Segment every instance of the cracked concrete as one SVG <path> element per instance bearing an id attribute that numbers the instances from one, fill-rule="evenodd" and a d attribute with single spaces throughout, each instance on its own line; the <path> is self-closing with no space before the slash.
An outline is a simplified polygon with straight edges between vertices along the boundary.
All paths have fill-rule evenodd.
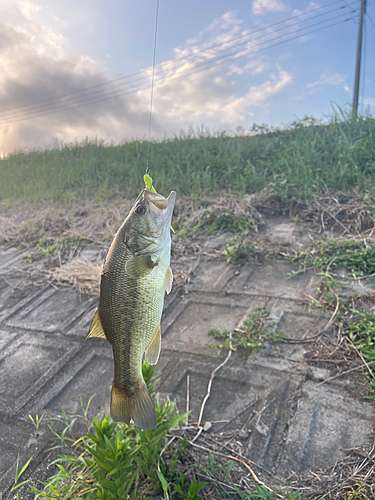
<path id="1" fill-rule="evenodd" d="M 23 465 L 31 455 L 35 458 L 31 469 L 35 478 L 42 477 L 48 462 L 46 452 L 52 438 L 45 429 L 37 436 L 28 415 L 59 416 L 62 407 L 69 414 L 79 412 L 81 398 L 85 402 L 95 393 L 91 408 L 91 416 L 99 416 L 108 412 L 113 366 L 110 344 L 102 339 L 84 340 L 98 301 L 67 287 L 53 286 L 42 280 L 33 286 L 19 287 L 24 275 L 30 268 L 23 254 L 14 249 L 0 250 L 0 434 L 0 491 L 6 492 L 13 480 L 17 454 Z M 347 449 L 366 445 L 372 435 L 375 412 L 373 403 L 357 396 L 353 390 L 348 390 L 348 377 L 337 378 L 333 383 L 320 384 L 332 375 L 331 369 L 312 366 L 306 360 L 307 344 L 268 344 L 264 350 L 252 355 L 241 352 L 233 353 L 230 360 L 214 379 L 211 394 L 205 408 L 203 420 L 213 422 L 212 431 L 244 428 L 243 451 L 250 459 L 284 479 L 294 472 L 327 468 L 344 457 Z M 315 295 L 318 279 L 311 271 L 287 281 L 286 274 L 294 269 L 291 263 L 281 260 L 266 261 L 262 264 L 251 262 L 235 267 L 226 265 L 223 258 L 213 258 L 207 255 L 201 257 L 190 283 L 188 294 L 180 295 L 174 292 L 167 298 L 162 323 L 162 350 L 158 368 L 161 375 L 161 398 L 169 397 L 175 400 L 180 411 L 185 411 L 188 374 L 190 382 L 190 420 L 196 422 L 211 373 L 225 357 L 225 351 L 218 355 L 215 349 L 207 349 L 205 344 L 214 342 L 207 334 L 209 328 L 232 329 L 239 325 L 248 314 L 260 306 L 266 307 L 272 320 L 286 337 L 297 340 L 313 336 L 325 326 L 329 317 L 306 306 L 306 295 Z M 271 235 L 275 240 L 292 239 L 295 229 L 294 222 L 282 220 L 271 225 Z M 90 248 L 85 252 L 93 262 L 101 251 Z M 196 264 L 196 256 L 185 257 L 183 266 Z M 226 238 L 222 236 L 207 242 L 213 248 Z M 183 265 L 177 260 L 173 266 Z M 229 423 L 214 423 L 225 420 Z"/>

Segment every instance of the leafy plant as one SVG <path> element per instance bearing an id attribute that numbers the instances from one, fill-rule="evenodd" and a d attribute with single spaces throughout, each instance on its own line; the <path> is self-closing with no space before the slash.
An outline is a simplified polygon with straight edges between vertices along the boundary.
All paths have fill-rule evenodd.
<path id="1" fill-rule="evenodd" d="M 276 332 L 272 329 L 277 323 L 269 321 L 269 314 L 264 307 L 257 307 L 254 312 L 250 313 L 240 328 L 231 331 L 223 330 L 209 329 L 208 334 L 219 340 L 224 340 L 224 342 L 217 344 L 208 344 L 207 347 L 211 348 L 228 349 L 230 348 L 235 351 L 239 348 L 243 348 L 255 352 L 259 351 L 263 346 L 265 341 L 275 342 L 281 340 L 280 332 Z"/>
<path id="2" fill-rule="evenodd" d="M 195 224 L 191 226 L 187 223 L 180 225 L 178 235 L 180 237 L 192 237 L 197 235 L 199 231 L 204 232 L 209 235 L 215 235 L 224 232 L 239 233 L 245 236 L 250 232 L 250 230 L 255 228 L 255 224 L 253 218 L 239 214 L 231 209 L 222 209 L 220 210 L 206 210 L 203 215 Z"/>
<path id="3" fill-rule="evenodd" d="M 224 254 L 226 258 L 227 264 L 235 265 L 240 258 L 249 259 L 255 255 L 258 251 L 254 242 L 250 243 L 246 241 L 241 237 L 236 237 L 226 242 L 226 246 L 224 250 Z"/>
<path id="4" fill-rule="evenodd" d="M 351 312 L 353 316 L 350 320 L 342 318 L 339 322 L 342 334 L 348 336 L 356 348 L 361 351 L 362 355 L 367 362 L 375 361 L 375 315 L 373 312 L 353 310 Z M 368 365 L 373 375 L 370 379 L 370 394 L 369 398 L 373 399 L 375 396 L 375 369 L 374 365 Z"/>
<path id="5" fill-rule="evenodd" d="M 371 274 L 375 272 L 375 246 L 366 244 L 364 240 L 343 239 L 333 240 L 319 239 L 314 242 L 312 249 L 306 249 L 298 250 L 293 260 L 301 264 L 305 267 L 313 267 L 321 271 L 333 270 L 338 267 L 345 267 L 349 273 L 359 276 L 366 274 Z"/>
<path id="6" fill-rule="evenodd" d="M 19 455 L 17 458 L 16 465 L 16 469 L 14 483 L 10 491 L 11 493 L 17 491 L 17 500 L 20 500 L 19 493 L 17 490 L 28 483 L 29 483 L 30 479 L 19 482 L 19 481 L 21 477 L 25 472 L 29 465 L 32 459 L 32 457 L 28 460 L 24 466 L 20 469 L 19 462 Z"/>
<path id="7" fill-rule="evenodd" d="M 187 492 L 183 492 L 185 485 L 181 485 L 180 475 L 176 474 L 177 451 L 168 450 L 166 434 L 173 428 L 179 425 L 186 418 L 186 414 L 176 414 L 174 404 L 169 401 L 161 405 L 157 397 L 155 405 L 158 421 L 157 427 L 152 430 L 144 430 L 112 422 L 109 416 L 104 415 L 100 420 L 94 419 L 88 433 L 78 439 L 73 438 L 73 426 L 79 417 L 87 422 L 88 406 L 82 404 L 83 416 L 76 415 L 70 420 L 63 410 L 61 421 L 65 427 L 61 432 L 56 432 L 50 427 L 58 441 L 57 448 L 65 448 L 69 453 L 51 463 L 59 469 L 40 490 L 35 486 L 31 486 L 35 500 L 39 498 L 58 498 L 67 500 L 77 494 L 91 500 L 114 500 L 135 499 L 139 497 L 139 488 L 151 494 L 161 489 L 169 495 L 173 488 L 181 489 L 187 500 L 199 500 L 197 493 L 204 485 L 195 481 L 188 485 Z M 155 368 L 144 362 L 142 372 L 150 391 L 154 392 L 157 380 L 153 379 Z M 180 447 L 183 451 L 184 442 Z M 75 453 L 70 453 L 72 447 Z"/>
<path id="8" fill-rule="evenodd" d="M 89 241 L 88 239 L 83 237 L 71 238 L 59 238 L 55 243 L 49 244 L 48 240 L 44 234 L 38 241 L 33 252 L 41 254 L 47 257 L 51 256 L 59 250 L 68 248 L 70 246 L 74 246 L 77 248 L 79 248 Z"/>
<path id="9" fill-rule="evenodd" d="M 240 216 L 233 210 L 225 209 L 218 212 L 208 212 L 206 215 L 207 220 L 206 227 L 207 234 L 212 235 L 218 234 L 220 232 L 228 231 L 234 233 L 240 233 L 245 236 L 249 233 L 250 229 L 254 229 L 254 220 L 250 217 Z"/>
<path id="10" fill-rule="evenodd" d="M 29 414 L 29 417 L 34 425 L 36 430 L 36 435 L 38 435 L 39 429 L 40 426 L 43 420 L 45 415 L 43 414 L 40 418 L 38 414 L 35 415 L 35 419 L 33 418 L 31 414 Z"/>

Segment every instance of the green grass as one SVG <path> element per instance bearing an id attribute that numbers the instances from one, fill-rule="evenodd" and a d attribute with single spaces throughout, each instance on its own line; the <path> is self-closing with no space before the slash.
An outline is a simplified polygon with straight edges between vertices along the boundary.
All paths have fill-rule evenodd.
<path id="1" fill-rule="evenodd" d="M 212 236 L 224 232 L 239 233 L 245 236 L 253 229 L 256 227 L 255 223 L 252 217 L 239 214 L 235 211 L 231 209 L 222 209 L 216 210 L 206 209 L 201 218 L 192 226 L 187 225 L 186 223 L 176 227 L 177 232 L 177 236 L 181 238 L 198 236 L 197 235 L 202 232 Z"/>
<path id="2" fill-rule="evenodd" d="M 173 188 L 181 195 L 198 197 L 205 193 L 222 191 L 243 193 L 253 193 L 264 188 L 276 194 L 280 200 L 286 202 L 294 197 L 310 197 L 327 189 L 340 190 L 361 189 L 370 190 L 375 183 L 375 119 L 369 114 L 354 120 L 338 107 L 337 112 L 325 120 L 324 124 L 310 117 L 294 122 L 284 130 L 256 129 L 259 134 L 251 137 L 233 137 L 225 133 L 213 134 L 206 130 L 190 131 L 179 136 L 159 142 L 151 143 L 149 163 L 151 173 L 158 191 L 166 194 Z M 36 202 L 51 199 L 60 199 L 68 202 L 83 196 L 95 196 L 103 199 L 114 192 L 133 197 L 143 188 L 142 179 L 147 162 L 148 142 L 139 140 L 116 145 L 106 145 L 99 141 L 89 141 L 38 151 L 16 153 L 0 161 L 0 200 L 7 200 L 22 197 Z"/>
<path id="3" fill-rule="evenodd" d="M 314 240 L 312 248 L 303 249 L 298 249 L 292 259 L 304 267 L 312 267 L 319 272 L 328 272 L 340 267 L 346 268 L 347 272 L 354 276 L 360 276 L 369 275 L 375 272 L 375 245 L 366 243 L 364 239 L 359 240 L 349 239 L 345 239 L 329 240 L 322 238 Z"/>
<path id="4" fill-rule="evenodd" d="M 216 344 L 208 344 L 207 347 L 212 348 L 227 349 L 231 348 L 235 352 L 239 347 L 253 352 L 258 352 L 264 345 L 265 341 L 275 342 L 281 340 L 280 332 L 275 332 L 273 329 L 276 323 L 269 320 L 269 312 L 263 307 L 257 307 L 255 311 L 249 314 L 247 318 L 240 327 L 230 332 L 223 330 L 210 329 L 207 333 L 223 343 Z"/>
<path id="5" fill-rule="evenodd" d="M 187 441 L 181 440 L 176 448 L 168 448 L 166 434 L 173 428 L 177 426 L 186 418 L 186 414 L 176 414 L 174 403 L 168 401 L 164 404 L 160 404 L 157 398 L 155 405 L 159 425 L 153 430 L 146 431 L 122 424 L 117 424 L 104 414 L 100 420 L 94 419 L 92 423 L 87 419 L 88 407 L 84 408 L 84 416 L 77 415 L 69 421 L 63 410 L 61 422 L 66 426 L 62 432 L 57 432 L 49 425 L 58 442 L 57 446 L 64 454 L 52 463 L 59 469 L 42 487 L 31 486 L 35 500 L 43 498 L 67 500 L 76 496 L 92 500 L 113 500 L 138 499 L 143 492 L 151 496 L 156 492 L 172 493 L 175 484 L 180 485 L 182 479 L 177 470 L 177 465 Z M 198 492 L 205 485 L 189 480 L 182 474 L 184 482 L 181 488 L 181 499 L 199 500 Z M 151 393 L 155 391 L 155 381 L 152 377 L 156 367 L 143 362 L 143 375 Z M 78 439 L 71 433 L 76 421 L 84 419 L 89 431 Z"/>
<path id="6" fill-rule="evenodd" d="M 250 243 L 246 241 L 241 237 L 235 237 L 226 242 L 224 253 L 228 265 L 230 264 L 234 265 L 241 259 L 249 259 L 259 253 L 254 242 Z"/>
<path id="7" fill-rule="evenodd" d="M 37 484 L 30 484 L 30 479 L 19 481 L 29 465 L 31 458 L 20 471 L 18 460 L 13 491 L 18 491 L 21 487 L 28 488 L 34 493 L 34 500 L 49 499 L 69 500 L 73 498 L 83 498 L 87 500 L 134 500 L 138 499 L 183 500 L 202 500 L 202 491 L 208 484 L 211 489 L 212 498 L 239 500 L 276 500 L 276 494 L 265 487 L 255 483 L 251 489 L 240 488 L 232 481 L 231 472 L 234 466 L 233 460 L 229 460 L 224 466 L 215 463 L 215 457 L 211 453 L 208 468 L 191 461 L 187 453 L 189 443 L 187 439 L 181 436 L 180 425 L 187 415 L 176 413 L 174 404 L 169 401 L 162 405 L 156 400 L 155 406 L 158 418 L 158 426 L 153 430 L 146 431 L 122 424 L 117 424 L 105 415 L 100 419 L 88 420 L 88 412 L 92 397 L 86 406 L 81 402 L 84 415 L 75 415 L 69 418 L 62 409 L 62 417 L 50 419 L 36 417 L 32 419 L 37 431 L 47 420 L 49 428 L 55 436 L 57 444 L 52 449 L 60 449 L 61 456 L 49 465 L 57 470 L 46 482 Z M 153 376 L 155 368 L 143 362 L 143 375 L 151 393 L 155 391 L 156 380 Z M 88 431 L 77 439 L 73 431 L 77 421 L 86 424 Z M 285 496 L 285 500 L 301 500 L 300 494 L 291 492 Z M 203 474 L 207 481 L 201 482 L 197 479 Z M 60 431 L 55 431 L 56 420 L 60 425 Z M 171 435 L 171 430 L 177 429 L 178 433 Z"/>

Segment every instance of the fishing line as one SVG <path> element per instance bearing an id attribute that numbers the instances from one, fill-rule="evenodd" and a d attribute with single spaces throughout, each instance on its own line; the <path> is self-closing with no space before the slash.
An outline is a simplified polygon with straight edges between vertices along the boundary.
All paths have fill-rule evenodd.
<path id="1" fill-rule="evenodd" d="M 57 108 L 48 110 L 41 113 L 38 110 L 26 112 L 26 115 L 5 120 L 5 118 L 0 116 L 0 125 L 12 123 L 41 117 L 64 111 L 73 111 L 78 108 L 99 103 L 118 97 L 135 93 L 141 90 L 145 90 L 149 88 L 148 84 L 136 84 L 127 88 L 111 92 L 104 98 L 100 96 L 88 97 L 77 103 L 72 103 L 66 102 Z M 183 70 L 182 75 L 170 78 L 158 77 L 154 78 L 154 88 L 156 83 L 160 86 L 170 83 L 173 81 L 219 66 L 217 63 L 224 64 L 234 60 L 239 60 L 251 53 L 241 55 L 241 50 L 227 55 L 216 56 L 209 61 L 204 60 L 187 70 Z M 312 26 L 319 26 L 331 20 L 343 16 L 335 16 L 335 17 L 297 30 L 293 32 L 295 34 L 308 29 L 309 31 L 294 37 L 290 38 L 291 33 L 276 37 L 273 39 L 267 40 L 259 45 L 262 47 L 252 53 L 260 52 L 314 32 L 329 28 L 346 21 L 351 20 L 349 19 L 328 25 L 316 30 L 309 30 Z M 278 41 L 283 38 L 287 38 L 286 40 Z M 203 66 L 197 72 L 196 69 Z M 227 59 L 225 62 L 223 59 Z M 69 107 L 66 106 L 68 103 Z"/>
<path id="2" fill-rule="evenodd" d="M 153 65 L 151 85 L 151 94 L 150 107 L 149 126 L 148 147 L 147 154 L 146 171 L 146 175 L 148 172 L 150 145 L 151 130 L 152 120 L 153 97 L 154 81 L 155 70 L 156 54 L 157 31 L 158 25 L 158 20 L 159 4 L 159 0 L 157 0 L 156 16 L 155 27 L 154 46 L 153 57 Z"/>
<path id="3" fill-rule="evenodd" d="M 76 94 L 83 94 L 90 95 L 108 91 L 116 87 L 120 87 L 128 83 L 120 83 L 113 85 L 115 82 L 127 80 L 131 82 L 144 79 L 144 70 L 138 72 L 83 89 L 70 93 L 56 97 L 49 98 L 32 104 L 25 105 L 15 108 L 10 108 L 0 111 L 0 117 L 5 120 L 13 115 L 46 111 L 40 108 L 45 106 L 47 110 L 53 106 L 63 106 L 83 97 Z M 318 8 L 310 11 L 264 27 L 241 36 L 234 38 L 228 42 L 212 44 L 199 51 L 189 55 L 176 58 L 174 61 L 169 61 L 163 65 L 163 69 L 171 66 L 173 67 L 185 62 L 191 58 L 216 48 L 231 44 L 237 40 L 242 40 L 249 37 L 252 37 L 262 31 L 266 31 L 271 28 L 277 25 L 287 25 L 274 31 L 274 33 L 295 25 L 299 23 L 290 24 L 289 21 L 298 19 L 309 14 L 313 13 L 317 10 L 322 10 L 322 6 Z M 303 23 L 331 13 L 338 10 L 342 10 L 346 6 L 342 6 L 332 10 L 311 16 L 309 19 L 301 21 Z M 231 50 L 242 44 L 240 43 L 221 51 Z M 358 4 L 358 0 L 350 5 L 345 2 L 348 8 L 352 5 Z M 339 2 L 336 1 L 331 4 L 324 6 L 324 8 Z M 265 36 L 261 36 L 249 41 L 254 41 Z M 109 89 L 102 88 L 110 85 Z M 92 92 L 93 89 L 100 89 Z M 77 97 L 69 97 L 75 95 Z"/>

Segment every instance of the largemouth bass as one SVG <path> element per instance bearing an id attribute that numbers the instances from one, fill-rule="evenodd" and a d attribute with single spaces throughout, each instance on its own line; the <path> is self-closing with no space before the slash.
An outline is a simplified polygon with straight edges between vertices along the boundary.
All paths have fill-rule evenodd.
<path id="1" fill-rule="evenodd" d="M 101 276 L 99 305 L 89 331 L 88 337 L 105 337 L 112 344 L 114 359 L 114 378 L 112 386 L 110 409 L 112 420 L 131 424 L 144 429 L 156 428 L 157 418 L 155 409 L 142 375 L 142 361 L 144 352 L 148 363 L 153 365 L 157 363 L 160 351 L 161 337 L 160 324 L 164 301 L 165 292 L 170 293 L 173 277 L 170 265 L 171 240 L 170 227 L 176 195 L 173 190 L 167 198 L 148 189 L 144 189 L 140 198 L 136 201 L 129 214 L 117 232 L 108 252 Z"/>

